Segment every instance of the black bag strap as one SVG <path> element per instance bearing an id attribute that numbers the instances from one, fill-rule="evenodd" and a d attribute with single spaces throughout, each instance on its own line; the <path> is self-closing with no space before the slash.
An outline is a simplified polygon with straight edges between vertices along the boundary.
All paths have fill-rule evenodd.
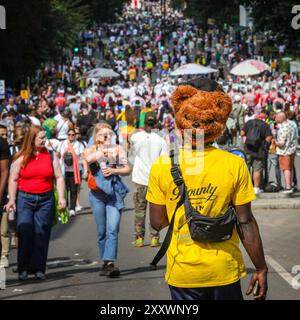
<path id="1" fill-rule="evenodd" d="M 178 201 L 175 209 L 167 232 L 164 240 L 159 250 L 150 264 L 150 269 L 152 270 L 156 270 L 158 262 L 161 260 L 166 253 L 171 242 L 174 226 L 175 217 L 176 213 L 180 206 L 184 203 L 185 195 L 185 188 L 182 188 L 182 187 L 184 183 L 180 170 L 178 163 L 175 163 L 175 159 L 179 159 L 177 154 L 175 158 L 175 153 L 173 149 L 170 152 L 171 163 L 172 161 L 171 173 L 175 183 L 178 187 L 180 191 L 181 197 L 179 201 Z"/>

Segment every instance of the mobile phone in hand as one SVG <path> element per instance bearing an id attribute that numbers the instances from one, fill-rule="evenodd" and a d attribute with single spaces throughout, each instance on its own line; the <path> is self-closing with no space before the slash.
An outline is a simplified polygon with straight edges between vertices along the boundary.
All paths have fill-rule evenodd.
<path id="1" fill-rule="evenodd" d="M 253 290 L 253 296 L 258 296 L 259 294 L 259 284 L 258 279 L 255 283 Z"/>

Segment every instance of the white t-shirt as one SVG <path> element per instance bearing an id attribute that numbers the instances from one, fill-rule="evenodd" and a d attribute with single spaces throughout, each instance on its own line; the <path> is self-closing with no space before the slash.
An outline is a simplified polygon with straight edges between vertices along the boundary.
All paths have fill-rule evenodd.
<path id="1" fill-rule="evenodd" d="M 80 163 L 80 155 L 84 152 L 84 148 L 83 144 L 77 141 L 76 140 L 73 144 L 73 147 L 78 158 L 78 162 Z M 61 157 L 65 152 L 68 147 L 68 140 L 66 140 L 62 142 L 60 147 L 60 151 Z M 62 159 L 62 163 L 64 166 L 65 172 L 73 172 L 73 166 L 67 166 Z"/>
<path id="2" fill-rule="evenodd" d="M 132 175 L 132 182 L 147 186 L 149 178 L 151 168 L 153 163 L 158 157 L 164 153 L 168 153 L 168 147 L 165 141 L 158 134 L 154 133 L 149 133 L 142 131 L 133 134 L 130 140 L 130 142 L 134 158 L 134 163 Z"/>

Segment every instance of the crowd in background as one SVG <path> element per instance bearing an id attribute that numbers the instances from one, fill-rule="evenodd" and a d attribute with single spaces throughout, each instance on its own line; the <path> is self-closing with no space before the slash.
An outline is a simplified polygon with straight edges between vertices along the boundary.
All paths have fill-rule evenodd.
<path id="1" fill-rule="evenodd" d="M 63 64 L 58 66 L 49 63 L 42 66 L 31 80 L 28 97 L 22 97 L 14 90 L 7 90 L 7 98 L 0 101 L 0 138 L 7 140 L 12 158 L 20 151 L 26 134 L 32 126 L 43 127 L 46 132 L 46 147 L 54 152 L 59 162 L 67 190 L 69 215 L 74 216 L 81 210 L 80 195 L 82 180 L 88 180 L 90 168 L 88 162 L 84 156 L 85 150 L 96 143 L 93 136 L 95 125 L 107 123 L 115 134 L 115 142 L 129 152 L 141 141 L 133 135 L 154 128 L 162 140 L 154 141 L 165 148 L 173 141 L 171 137 L 176 125 L 170 101 L 170 97 L 177 84 L 187 81 L 180 77 L 176 82 L 169 74 L 178 67 L 191 62 L 202 65 L 216 67 L 219 71 L 211 76 L 220 83 L 232 99 L 233 109 L 223 135 L 216 143 L 217 147 L 226 149 L 235 146 L 246 150 L 248 166 L 252 171 L 255 190 L 257 194 L 264 190 L 282 191 L 288 193 L 297 191 L 297 177 L 294 162 L 299 141 L 300 119 L 300 74 L 281 73 L 277 62 L 271 58 L 271 69 L 260 76 L 250 77 L 236 77 L 229 74 L 228 70 L 243 58 L 253 58 L 266 59 L 261 50 L 257 52 L 254 37 L 246 33 L 242 35 L 229 26 L 222 29 L 215 28 L 209 33 L 201 29 L 190 19 L 186 19 L 181 13 L 168 8 L 166 16 L 167 31 L 162 33 L 160 7 L 148 3 L 149 10 L 147 14 L 125 7 L 124 14 L 116 24 L 105 24 L 93 27 L 80 35 L 84 44 L 77 53 L 63 55 Z M 134 183 L 139 184 L 138 192 L 140 201 L 135 201 L 137 216 L 135 225 L 136 237 L 136 246 L 143 246 L 144 227 L 146 183 L 139 177 L 143 174 L 135 173 Z M 1 240 L 2 244 L 1 265 L 8 266 L 9 243 L 8 238 L 14 239 L 16 230 L 7 223 L 8 217 L 7 212 L 2 218 Z M 120 78 L 89 78 L 85 76 L 87 72 L 99 66 L 112 68 L 120 74 Z M 247 136 L 253 126 L 258 126 L 262 143 L 257 146 L 247 147 Z M 272 165 L 276 174 L 276 183 L 270 184 L 269 178 Z M 158 235 L 152 230 L 152 245 L 156 246 L 158 242 Z M 118 273 L 115 267 L 110 267 L 110 272 Z M 106 264 L 102 273 L 106 274 L 108 266 Z M 152 122 L 150 114 L 155 118 Z M 97 199 L 93 199 L 95 207 Z"/>

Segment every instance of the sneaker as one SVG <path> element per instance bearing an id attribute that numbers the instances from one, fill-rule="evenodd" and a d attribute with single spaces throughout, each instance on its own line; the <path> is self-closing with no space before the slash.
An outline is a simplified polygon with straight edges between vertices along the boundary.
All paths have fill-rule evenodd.
<path id="1" fill-rule="evenodd" d="M 100 272 L 100 276 L 106 276 L 114 278 L 114 277 L 118 277 L 120 274 L 120 272 L 118 268 L 113 265 L 115 264 L 104 264 Z"/>
<path id="2" fill-rule="evenodd" d="M 9 261 L 7 257 L 8 256 L 2 256 L 1 259 L 0 263 L 0 267 L 8 268 L 9 266 Z"/>
<path id="3" fill-rule="evenodd" d="M 76 214 L 74 210 L 70 210 L 69 213 L 69 217 L 76 216 Z"/>
<path id="4" fill-rule="evenodd" d="M 40 280 L 45 280 L 46 278 L 45 274 L 42 272 L 36 272 L 35 275 L 35 279 Z"/>
<path id="5" fill-rule="evenodd" d="M 75 208 L 75 212 L 79 212 L 82 211 L 83 207 L 81 206 L 76 206 Z"/>
<path id="6" fill-rule="evenodd" d="M 144 238 L 140 237 L 136 239 L 134 243 L 135 247 L 144 247 Z"/>
<path id="7" fill-rule="evenodd" d="M 285 189 L 280 192 L 284 194 L 289 194 L 293 193 L 293 189 L 291 188 L 289 189 Z"/>
<path id="8" fill-rule="evenodd" d="M 254 192 L 256 195 L 264 192 L 263 191 L 263 190 L 257 187 L 254 187 Z"/>
<path id="9" fill-rule="evenodd" d="M 159 240 L 156 238 L 152 238 L 150 243 L 150 247 L 156 247 L 160 246 Z"/>
<path id="10" fill-rule="evenodd" d="M 102 276 L 106 276 L 107 274 L 107 265 L 105 264 L 103 264 L 102 269 L 101 267 L 100 274 L 98 275 Z"/>
<path id="11" fill-rule="evenodd" d="M 18 278 L 20 281 L 26 281 L 28 279 L 28 275 L 27 271 L 22 271 L 24 272 L 19 273 Z"/>
<path id="12" fill-rule="evenodd" d="M 110 264 L 106 266 L 107 272 L 107 276 L 112 278 L 116 277 L 119 277 L 120 273 L 120 271 L 116 266 L 115 268 L 114 264 Z"/>

